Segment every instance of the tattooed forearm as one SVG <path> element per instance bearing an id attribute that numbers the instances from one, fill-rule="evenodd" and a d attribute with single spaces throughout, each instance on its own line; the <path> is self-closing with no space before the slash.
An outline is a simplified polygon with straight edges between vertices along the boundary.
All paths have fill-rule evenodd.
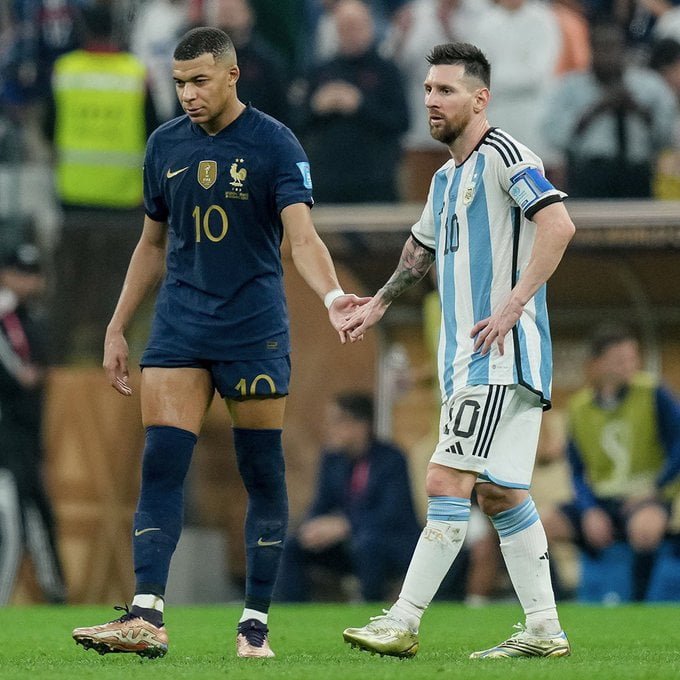
<path id="1" fill-rule="evenodd" d="M 410 236 L 404 246 L 397 269 L 380 291 L 382 299 L 388 304 L 425 276 L 435 259 L 435 254 L 420 245 Z"/>

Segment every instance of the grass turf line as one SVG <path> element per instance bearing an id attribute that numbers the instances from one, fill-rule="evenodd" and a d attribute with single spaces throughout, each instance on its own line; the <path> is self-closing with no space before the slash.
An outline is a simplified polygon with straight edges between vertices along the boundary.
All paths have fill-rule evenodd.
<path id="1" fill-rule="evenodd" d="M 343 642 L 341 634 L 344 627 L 364 625 L 372 615 L 380 614 L 380 606 L 358 605 L 275 605 L 270 616 L 271 644 L 278 657 L 270 660 L 236 659 L 235 654 L 236 624 L 241 608 L 232 606 L 168 607 L 166 622 L 170 639 L 169 654 L 161 660 L 143 660 L 135 655 L 121 654 L 99 655 L 75 645 L 70 636 L 72 627 L 102 623 L 118 615 L 108 607 L 19 607 L 0 609 L 0 679 L 124 679 L 227 678 L 237 680 L 265 680 L 269 678 L 297 680 L 413 680 L 454 677 L 481 680 L 543 680 L 547 677 L 565 680 L 670 680 L 680 677 L 680 607 L 671 605 L 599 607 L 570 604 L 560 606 L 561 619 L 573 647 L 573 656 L 561 659 L 468 660 L 469 652 L 493 646 L 513 633 L 512 624 L 523 619 L 519 606 L 497 605 L 471 610 L 457 604 L 435 603 L 427 612 L 421 629 L 419 654 L 411 660 L 375 656 L 352 649 Z"/>

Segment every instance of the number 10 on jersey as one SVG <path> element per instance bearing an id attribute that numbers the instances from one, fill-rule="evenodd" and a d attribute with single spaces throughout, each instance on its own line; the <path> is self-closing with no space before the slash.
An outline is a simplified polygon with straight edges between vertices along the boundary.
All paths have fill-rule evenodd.
<path id="1" fill-rule="evenodd" d="M 195 233 L 195 241 L 200 244 L 203 234 L 209 240 L 213 242 L 218 242 L 222 240 L 227 233 L 229 225 L 227 214 L 221 206 L 212 204 L 202 213 L 201 206 L 195 206 L 192 215 L 194 219 Z"/>

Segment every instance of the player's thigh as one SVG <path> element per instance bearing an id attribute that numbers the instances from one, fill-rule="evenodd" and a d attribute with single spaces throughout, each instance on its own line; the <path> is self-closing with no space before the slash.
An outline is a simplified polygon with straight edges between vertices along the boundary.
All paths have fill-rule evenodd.
<path id="1" fill-rule="evenodd" d="M 202 368 L 179 367 L 175 368 L 145 367 L 142 373 L 141 401 L 142 405 L 142 418 L 144 426 L 155 425 L 165 425 L 187 430 L 197 435 L 200 433 L 201 425 L 214 393 L 214 385 L 209 371 Z"/>
<path id="2" fill-rule="evenodd" d="M 211 368 L 214 383 L 219 393 L 225 400 L 235 427 L 250 429 L 279 429 L 283 427 L 286 399 L 290 377 L 290 361 L 288 356 L 273 359 L 224 362 L 214 363 Z"/>
<path id="3" fill-rule="evenodd" d="M 256 398 L 244 400 L 225 400 L 231 417 L 233 426 L 238 428 L 251 429 L 282 429 L 283 425 L 286 399 L 284 396 L 277 398 Z"/>

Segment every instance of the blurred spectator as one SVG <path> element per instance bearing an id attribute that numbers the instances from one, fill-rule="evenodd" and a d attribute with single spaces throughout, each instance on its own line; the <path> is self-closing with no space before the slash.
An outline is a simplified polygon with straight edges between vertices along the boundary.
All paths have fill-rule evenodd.
<path id="1" fill-rule="evenodd" d="M 237 51 L 240 74 L 238 82 L 239 98 L 287 125 L 291 124 L 287 95 L 289 80 L 283 59 L 271 46 L 254 32 L 255 18 L 249 0 L 214 0 L 213 15 L 215 25 L 225 31 L 231 38 Z"/>
<path id="2" fill-rule="evenodd" d="M 45 329 L 30 308 L 30 303 L 44 292 L 46 282 L 42 273 L 37 249 L 32 244 L 22 244 L 5 259 L 0 270 L 0 606 L 7 604 L 12 595 L 25 548 L 29 551 L 37 581 L 47 602 L 56 603 L 65 601 L 65 589 L 56 543 L 54 521 L 50 503 L 43 484 L 42 475 L 43 454 L 41 430 L 45 371 Z"/>
<path id="3" fill-rule="evenodd" d="M 405 152 L 402 166 L 401 189 L 402 198 L 408 201 L 421 202 L 426 200 L 432 175 L 450 158 L 448 150 L 430 136 L 427 110 L 424 104 L 424 82 L 427 70 L 425 56 L 433 45 L 465 39 L 488 4 L 488 0 L 412 0 L 394 13 L 388 34 L 381 48 L 382 53 L 393 60 L 400 69 L 404 78 L 410 115 L 410 126 L 404 141 Z"/>
<path id="4" fill-rule="evenodd" d="M 49 145 L 44 135 L 45 102 L 50 89 L 50 81 L 54 62 L 58 56 L 79 46 L 81 38 L 79 22 L 78 0 L 7 0 L 4 4 L 2 21 L 6 24 L 0 49 L 0 86 L 0 104 L 8 116 L 18 127 L 18 142 L 23 160 L 46 162 L 50 154 Z"/>
<path id="5" fill-rule="evenodd" d="M 572 541 L 591 554 L 596 554 L 618 541 L 626 541 L 633 551 L 633 600 L 644 600 L 658 548 L 667 531 L 671 501 L 679 486 L 671 487 L 680 472 L 680 404 L 669 391 L 650 376 L 640 371 L 640 355 L 637 341 L 629 329 L 604 325 L 594 333 L 590 347 L 589 385 L 573 397 L 569 406 L 569 437 L 567 453 L 573 479 L 574 501 L 564 505 L 544 522 L 549 541 Z"/>
<path id="6" fill-rule="evenodd" d="M 340 0 L 306 0 L 307 27 L 309 43 L 307 48 L 306 63 L 308 68 L 315 66 L 337 56 L 339 47 L 339 40 L 333 11 Z M 370 9 L 375 24 L 376 42 L 381 42 L 388 28 L 391 17 L 398 9 L 408 2 L 408 0 L 366 0 L 366 4 Z"/>
<path id="7" fill-rule="evenodd" d="M 315 566 L 322 567 L 338 576 L 353 575 L 359 580 L 361 598 L 366 601 L 378 601 L 388 597 L 391 580 L 400 578 L 405 572 L 420 532 L 413 507 L 407 463 L 403 453 L 393 445 L 376 439 L 373 433 L 373 405 L 370 396 L 358 393 L 343 393 L 335 396 L 327 408 L 325 449 L 322 454 L 314 500 L 306 517 L 296 531 L 290 533 L 285 546 L 277 587 L 279 599 L 283 601 L 307 601 L 315 597 L 310 585 L 311 569 Z"/>
<path id="8" fill-rule="evenodd" d="M 664 38 L 654 43 L 650 56 L 650 67 L 660 75 L 675 95 L 678 106 L 671 148 L 666 149 L 659 155 L 654 183 L 654 197 L 669 200 L 680 200 L 680 43 L 671 38 Z"/>
<path id="9" fill-rule="evenodd" d="M 334 12 L 340 42 L 338 57 L 312 70 L 302 119 L 299 126 L 312 167 L 315 199 L 320 202 L 341 203 L 368 202 L 394 202 L 398 197 L 396 177 L 401 154 L 400 136 L 408 129 L 408 111 L 401 75 L 393 63 L 380 57 L 375 48 L 374 24 L 368 6 L 359 0 L 340 0 Z"/>
<path id="10" fill-rule="evenodd" d="M 649 69 L 629 66 L 626 61 L 626 51 L 623 33 L 620 28 L 612 24 L 600 24 L 592 28 L 592 67 L 588 73 L 568 73 L 559 82 L 549 104 L 543 128 L 546 138 L 565 155 L 568 193 L 573 197 L 588 198 L 644 198 L 650 196 L 653 170 L 659 152 L 670 143 L 677 112 L 677 106 L 673 95 L 660 77 Z"/>
<path id="11" fill-rule="evenodd" d="M 185 31 L 188 25 L 188 0 L 148 0 L 135 17 L 130 44 L 130 50 L 146 67 L 150 95 L 157 115 L 161 123 L 183 113 L 176 95 L 172 76 L 172 55 L 179 36 Z"/>
<path id="12" fill-rule="evenodd" d="M 547 142 L 540 126 L 540 121 L 547 98 L 548 88 L 554 83 L 561 46 L 561 34 L 557 18 L 546 3 L 535 0 L 499 0 L 484 11 L 469 35 L 469 41 L 479 47 L 493 65 L 492 76 L 493 95 L 489 107 L 489 115 L 499 127 L 522 141 L 542 158 L 548 175 L 557 160 L 557 154 Z"/>
<path id="13" fill-rule="evenodd" d="M 112 37 L 112 17 L 110 9 L 104 5 L 95 5 L 83 11 L 86 34 L 86 46 L 58 58 L 54 67 L 52 127 L 56 154 L 56 182 L 59 199 L 66 205 L 114 208 L 131 208 L 142 204 L 142 169 L 147 130 L 155 128 L 155 121 L 146 92 L 144 65 L 131 54 L 120 50 Z"/>
<path id="14" fill-rule="evenodd" d="M 584 71 L 589 68 L 591 59 L 590 39 L 588 22 L 584 13 L 583 4 L 580 0 L 551 0 L 551 8 L 557 19 L 561 35 L 561 48 L 556 67 L 556 74 L 560 75 L 573 71 Z"/>

